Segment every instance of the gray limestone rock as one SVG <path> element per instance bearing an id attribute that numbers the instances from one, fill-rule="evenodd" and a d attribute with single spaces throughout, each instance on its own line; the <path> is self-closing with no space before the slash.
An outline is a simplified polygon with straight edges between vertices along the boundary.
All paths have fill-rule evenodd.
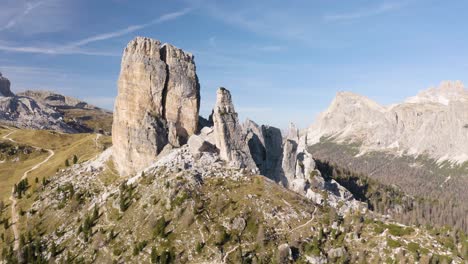
<path id="1" fill-rule="evenodd" d="M 235 111 L 230 92 L 224 88 L 220 88 L 217 92 L 217 99 L 213 115 L 214 130 L 216 145 L 220 152 L 220 157 L 231 165 L 230 166 L 237 168 L 245 168 L 252 171 L 257 171 L 258 169 L 252 157 L 246 140 L 246 136 L 239 122 L 237 113 Z"/>

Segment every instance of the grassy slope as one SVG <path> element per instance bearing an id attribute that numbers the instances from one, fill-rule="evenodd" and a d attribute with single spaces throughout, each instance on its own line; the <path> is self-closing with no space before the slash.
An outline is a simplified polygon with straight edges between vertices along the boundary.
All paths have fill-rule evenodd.
<path id="1" fill-rule="evenodd" d="M 41 148 L 54 150 L 55 154 L 47 163 L 28 174 L 28 180 L 30 187 L 27 195 L 28 197 L 37 190 L 41 186 L 42 178 L 50 178 L 59 170 L 65 168 L 65 160 L 68 159 L 71 165 L 73 162 L 73 155 L 77 155 L 79 163 L 93 158 L 105 148 L 110 145 L 110 138 L 105 136 L 100 136 L 96 145 L 96 134 L 62 134 L 50 131 L 30 130 L 14 129 L 14 133 L 10 135 L 10 138 L 18 142 L 18 144 L 12 143 L 10 144 L 15 145 L 36 146 Z M 5 202 L 8 205 L 13 185 L 17 183 L 26 171 L 42 161 L 50 154 L 46 151 L 42 150 L 38 150 L 27 156 L 21 154 L 18 162 L 9 161 L 0 164 L 0 200 Z M 18 210 L 29 207 L 32 201 L 28 199 L 21 199 L 18 204 Z M 7 219 L 11 216 L 9 206 L 1 215 Z M 12 132 L 3 126 L 0 130 L 0 137 L 10 132 Z M 12 235 L 5 231 L 2 224 L 0 227 L 0 233 L 5 233 L 8 239 Z M 35 182 L 35 177 L 40 181 L 37 185 Z M 24 228 L 20 223 L 20 229 Z"/>
<path id="2" fill-rule="evenodd" d="M 261 263 L 276 263 L 279 244 L 288 243 L 300 252 L 297 262 L 305 261 L 305 256 L 326 255 L 330 250 L 343 247 L 348 252 L 341 258 L 329 258 L 334 264 L 347 259 L 353 263 L 361 260 L 365 263 L 397 263 L 397 251 L 407 252 L 401 257 L 412 263 L 419 257 L 428 258 L 432 253 L 452 255 L 447 247 L 441 244 L 427 230 L 408 228 L 375 220 L 371 215 L 354 214 L 342 219 L 328 206 L 316 206 L 310 201 L 284 188 L 261 176 L 236 180 L 228 178 L 207 178 L 201 183 L 181 172 L 175 173 L 162 168 L 145 176 L 123 191 L 118 187 L 126 180 L 116 176 L 110 162 L 105 170 L 96 176 L 89 173 L 63 176 L 55 179 L 46 187 L 46 191 L 34 193 L 28 200 L 37 200 L 36 207 L 39 211 L 28 218 L 27 230 L 33 234 L 40 234 L 50 249 L 50 241 L 55 241 L 61 253 L 56 257 L 63 261 L 68 258 L 77 261 L 81 259 L 98 263 L 117 261 L 121 263 L 149 263 L 153 247 L 157 256 L 169 251 L 178 263 L 201 263 L 207 260 L 230 263 L 241 263 L 241 257 Z M 109 198 L 97 207 L 99 214 L 92 222 L 92 228 L 88 235 L 78 231 L 93 213 L 94 203 L 105 192 L 110 192 Z M 247 224 L 240 233 L 231 227 L 236 218 L 243 218 Z M 122 196 L 126 196 L 128 208 L 121 211 Z M 338 225 L 332 228 L 334 221 Z"/>
<path id="3" fill-rule="evenodd" d="M 66 122 L 74 119 L 78 120 L 87 127 L 95 131 L 103 130 L 104 132 L 111 133 L 112 127 L 112 113 L 103 110 L 91 109 L 82 109 L 76 108 L 78 109 L 62 109 L 64 116 Z"/>

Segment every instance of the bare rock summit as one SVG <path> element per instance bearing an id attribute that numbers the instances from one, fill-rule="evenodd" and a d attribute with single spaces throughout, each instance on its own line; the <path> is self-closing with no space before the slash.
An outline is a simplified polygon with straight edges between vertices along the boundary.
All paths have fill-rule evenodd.
<path id="1" fill-rule="evenodd" d="M 148 38 L 137 37 L 128 44 L 123 55 L 118 83 L 118 95 L 115 103 L 113 128 L 114 156 L 118 170 L 123 175 L 134 173 L 150 165 L 167 144 L 178 146 L 186 143 L 189 137 L 195 133 L 198 127 L 198 118 L 200 99 L 200 90 L 193 55 L 175 47 L 169 44 L 163 44 L 159 41 Z"/>

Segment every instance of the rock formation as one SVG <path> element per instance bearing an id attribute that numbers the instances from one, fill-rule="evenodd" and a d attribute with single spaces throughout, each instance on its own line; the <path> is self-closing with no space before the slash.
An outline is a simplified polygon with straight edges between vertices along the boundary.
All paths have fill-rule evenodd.
<path id="1" fill-rule="evenodd" d="M 307 150 L 305 142 L 306 142 L 306 134 L 299 138 L 290 135 L 298 135 L 298 132 L 292 134 L 290 133 L 288 138 L 284 141 L 282 160 L 280 173 L 281 173 L 280 177 L 281 181 L 284 186 L 297 191 L 294 184 L 298 184 L 301 186 L 314 175 L 320 175 L 320 171 L 316 170 L 315 162 L 311 154 Z M 290 127 L 290 131 L 293 131 Z"/>
<path id="2" fill-rule="evenodd" d="M 20 128 L 33 129 L 54 130 L 62 132 L 72 133 L 77 132 L 74 128 L 68 125 L 63 119 L 63 115 L 53 108 L 43 104 L 30 97 L 19 95 L 17 96 L 10 91 L 10 81 L 0 73 L 0 123 Z"/>
<path id="3" fill-rule="evenodd" d="M 118 84 L 119 90 L 115 105 L 113 129 L 114 157 L 118 170 L 122 175 L 136 172 L 150 165 L 163 148 L 169 143 L 174 146 L 179 146 L 186 143 L 190 135 L 197 131 L 200 95 L 200 89 L 196 75 L 193 55 L 185 52 L 169 44 L 162 45 L 160 41 L 138 37 L 127 45 L 122 59 L 121 68 Z"/>
<path id="4" fill-rule="evenodd" d="M 16 94 L 20 96 L 28 97 L 33 99 L 37 102 L 50 107 L 60 108 L 63 109 L 68 108 L 91 109 L 98 109 L 98 108 L 78 99 L 72 97 L 66 96 L 50 91 L 29 90 Z"/>
<path id="5" fill-rule="evenodd" d="M 281 132 L 278 128 L 262 125 L 261 127 L 251 120 L 247 119 L 243 125 L 247 138 L 246 138 L 250 151 L 252 157 L 261 174 L 275 181 L 279 181 L 277 174 L 277 170 L 280 160 L 281 162 L 282 148 L 282 137 Z"/>
<path id="6" fill-rule="evenodd" d="M 338 93 L 328 110 L 321 114 L 316 123 L 309 128 L 308 135 L 308 144 L 311 145 L 319 142 L 322 137 L 328 137 L 339 143 L 346 142 L 360 143 L 361 154 L 371 151 L 384 151 L 396 154 L 407 154 L 417 156 L 423 154 L 440 162 L 447 161 L 460 164 L 468 160 L 468 92 L 460 82 L 443 82 L 438 88 L 434 88 L 421 92 L 418 96 L 410 98 L 405 102 L 387 107 L 381 106 L 367 98 L 347 92 Z"/>
<path id="7" fill-rule="evenodd" d="M 0 96 L 8 97 L 12 97 L 15 95 L 11 92 L 10 87 L 10 82 L 5 76 L 4 78 L 1 72 L 0 73 Z"/>
<path id="8" fill-rule="evenodd" d="M 239 122 L 237 113 L 235 111 L 230 92 L 224 88 L 220 88 L 217 92 L 217 99 L 213 114 L 214 131 L 216 143 L 216 147 L 220 150 L 220 158 L 229 163 L 229 166 L 237 168 L 244 168 L 255 171 L 257 168 L 251 154 L 246 140 L 246 136 Z"/>

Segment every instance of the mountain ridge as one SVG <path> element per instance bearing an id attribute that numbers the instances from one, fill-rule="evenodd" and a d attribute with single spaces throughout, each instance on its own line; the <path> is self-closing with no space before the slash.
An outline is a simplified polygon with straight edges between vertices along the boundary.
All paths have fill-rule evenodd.
<path id="1" fill-rule="evenodd" d="M 455 165 L 460 165 L 468 161 L 468 130 L 464 127 L 468 122 L 468 92 L 460 82 L 443 82 L 439 87 L 420 92 L 418 96 L 409 99 L 401 103 L 388 106 L 382 106 L 366 97 L 347 92 L 338 93 L 328 109 L 319 115 L 316 122 L 308 128 L 308 144 L 312 145 L 319 142 L 322 137 L 333 137 L 337 142 L 351 141 L 362 145 L 361 149 L 363 153 L 374 150 L 388 151 L 398 155 L 406 154 L 415 156 L 426 155 L 440 162 L 448 161 Z"/>

